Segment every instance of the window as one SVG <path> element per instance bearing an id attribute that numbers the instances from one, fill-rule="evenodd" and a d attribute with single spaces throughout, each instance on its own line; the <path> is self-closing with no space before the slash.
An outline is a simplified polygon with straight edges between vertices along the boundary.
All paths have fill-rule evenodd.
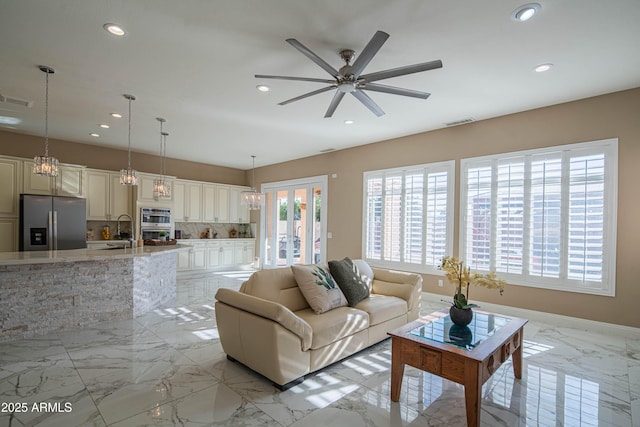
<path id="1" fill-rule="evenodd" d="M 614 296 L 615 284 L 616 212 L 617 200 L 617 139 L 612 139 L 529 151 L 461 160 L 461 233 L 460 256 L 473 270 L 494 270 L 511 283 L 547 288 Z"/>
<path id="2" fill-rule="evenodd" d="M 439 266 L 441 258 L 452 251 L 453 228 L 453 198 L 455 161 L 368 172 L 364 173 L 364 187 L 363 256 L 370 264 L 385 267 L 402 268 L 406 270 L 424 272 L 432 272 Z"/>

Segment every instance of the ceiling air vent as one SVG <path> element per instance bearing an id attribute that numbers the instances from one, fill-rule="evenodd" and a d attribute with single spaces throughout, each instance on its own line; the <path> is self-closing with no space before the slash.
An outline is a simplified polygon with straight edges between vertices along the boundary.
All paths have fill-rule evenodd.
<path id="1" fill-rule="evenodd" d="M 31 108 L 33 105 L 33 101 L 30 101 L 12 97 L 0 94 L 0 102 L 16 105 L 28 108 Z"/>
<path id="2" fill-rule="evenodd" d="M 333 151 L 335 151 L 335 148 L 329 148 L 325 149 L 318 151 L 321 153 L 325 153 Z"/>
<path id="3" fill-rule="evenodd" d="M 472 118 L 466 118 L 464 119 L 463 119 L 446 123 L 445 124 L 447 127 L 460 125 L 472 122 L 475 120 Z"/>

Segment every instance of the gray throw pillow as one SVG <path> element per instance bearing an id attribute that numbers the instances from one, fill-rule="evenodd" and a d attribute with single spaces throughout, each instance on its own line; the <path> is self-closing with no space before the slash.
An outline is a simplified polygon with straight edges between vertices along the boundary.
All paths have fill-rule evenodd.
<path id="1" fill-rule="evenodd" d="M 370 289 L 360 273 L 356 265 L 347 257 L 339 261 L 329 261 L 329 268 L 331 274 L 348 301 L 348 305 L 352 307 L 370 296 Z"/>

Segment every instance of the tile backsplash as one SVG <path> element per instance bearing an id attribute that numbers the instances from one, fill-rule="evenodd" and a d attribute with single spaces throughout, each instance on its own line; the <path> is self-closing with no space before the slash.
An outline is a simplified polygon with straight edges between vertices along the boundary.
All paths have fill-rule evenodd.
<path id="1" fill-rule="evenodd" d="M 206 232 L 208 228 L 211 228 L 214 238 L 230 238 L 233 230 L 235 230 L 236 236 L 234 237 L 243 238 L 255 237 L 255 228 L 254 224 L 235 224 L 203 223 L 185 223 L 175 222 L 175 230 L 180 230 L 182 234 L 182 239 L 196 239 L 201 238 L 201 234 Z"/>

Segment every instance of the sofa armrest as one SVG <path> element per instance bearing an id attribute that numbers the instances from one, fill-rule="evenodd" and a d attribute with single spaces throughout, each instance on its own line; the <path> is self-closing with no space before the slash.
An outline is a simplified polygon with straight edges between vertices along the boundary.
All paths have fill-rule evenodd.
<path id="1" fill-rule="evenodd" d="M 420 301 L 420 295 L 422 291 L 422 276 L 418 274 L 384 269 L 377 268 L 373 268 L 374 275 L 374 279 L 372 283 L 372 292 L 378 294 L 393 296 L 403 299 L 407 302 L 408 311 L 413 311 L 416 306 Z"/>
<path id="2" fill-rule="evenodd" d="M 278 323 L 283 327 L 299 337 L 302 343 L 302 350 L 305 351 L 310 348 L 312 340 L 312 330 L 310 325 L 283 305 L 226 288 L 220 288 L 216 293 L 215 297 L 217 301 Z"/>

